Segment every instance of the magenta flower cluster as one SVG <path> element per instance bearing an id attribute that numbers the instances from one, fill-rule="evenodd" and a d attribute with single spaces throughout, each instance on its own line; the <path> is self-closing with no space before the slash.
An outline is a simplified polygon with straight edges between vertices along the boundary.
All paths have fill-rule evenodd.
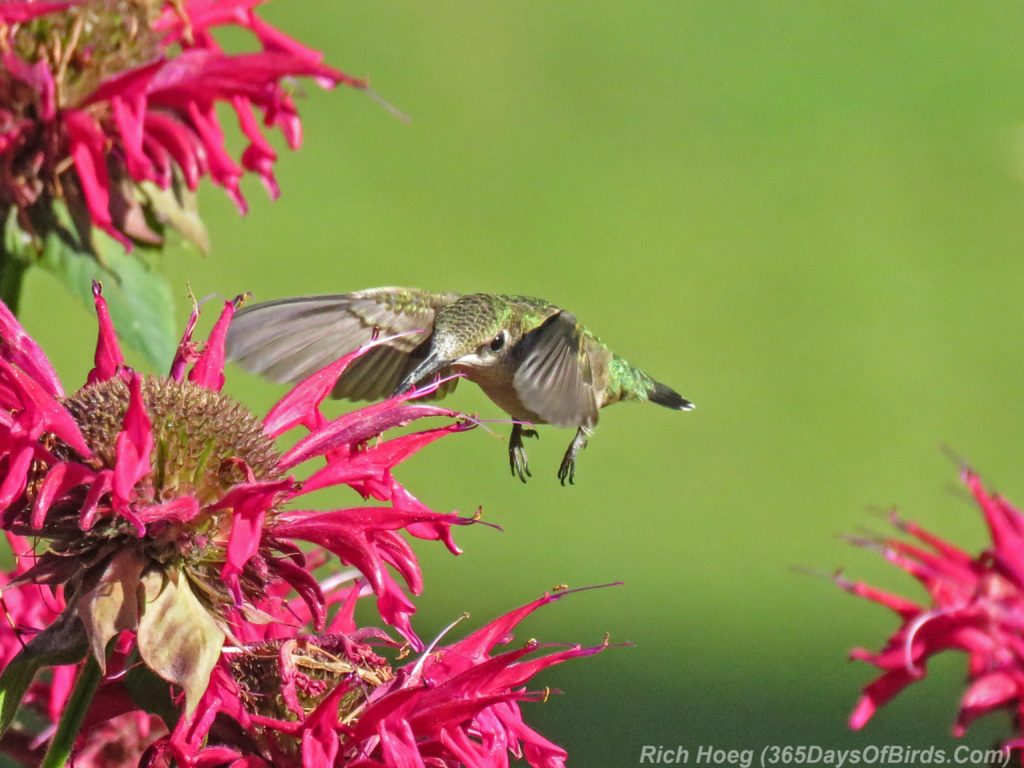
<path id="1" fill-rule="evenodd" d="M 253 0 L 59 0 L 55 2 L 9 0 L 0 5 L 0 209 L 15 207 L 24 231 L 38 231 L 52 202 L 60 199 L 129 249 L 133 240 L 152 241 L 156 237 L 142 212 L 160 208 L 153 195 L 139 194 L 138 185 L 147 183 L 165 191 L 175 185 L 194 191 L 204 175 L 225 189 L 241 210 L 247 209 L 239 184 L 245 171 L 257 174 L 273 197 L 279 193 L 273 170 L 277 154 L 264 135 L 263 126 L 277 128 L 293 149 L 302 141 L 301 124 L 286 79 L 306 75 L 327 88 L 339 83 L 362 89 L 366 83 L 325 65 L 320 55 L 259 18 Z M 238 162 L 228 153 L 217 107 L 223 104 L 233 113 L 248 143 Z M 220 27 L 241 27 L 254 37 L 260 49 L 250 53 L 228 53 L 213 35 Z"/>
<path id="2" fill-rule="evenodd" d="M 1024 570 L 1024 515 L 1005 499 L 986 490 L 976 473 L 965 469 L 963 479 L 978 506 L 991 538 L 991 546 L 974 555 L 915 524 L 892 515 L 891 521 L 907 538 L 889 537 L 868 544 L 877 547 L 887 561 L 914 577 L 924 588 L 928 599 L 920 602 L 837 576 L 839 586 L 851 593 L 886 607 L 897 616 L 900 626 L 878 652 L 856 647 L 850 654 L 853 659 L 869 663 L 881 671 L 878 677 L 866 686 L 850 718 L 850 728 L 861 730 L 881 707 L 906 688 L 926 676 L 929 659 L 947 650 L 966 654 L 968 686 L 962 697 L 952 733 L 962 737 L 973 720 L 998 709 L 1011 712 L 1018 724 L 1024 720 Z M 1006 743 L 1006 748 L 1019 748 L 1024 743 L 1019 737 Z"/>
<path id="3" fill-rule="evenodd" d="M 505 766 L 517 756 L 536 768 L 564 766 L 566 754 L 523 722 L 520 704 L 546 698 L 548 692 L 527 687 L 532 677 L 550 665 L 598 652 L 606 646 L 550 648 L 533 641 L 503 649 L 520 620 L 568 592 L 546 595 L 491 622 L 460 640 L 422 643 L 409 621 L 423 581 L 416 557 L 403 535 L 440 542 L 457 554 L 452 528 L 478 523 L 477 518 L 432 512 L 395 478 L 393 468 L 430 443 L 475 426 L 458 413 L 402 395 L 329 420 L 319 409 L 338 376 L 364 349 L 332 363 L 293 388 L 260 420 L 223 393 L 224 339 L 239 300 L 227 302 L 204 345 L 192 339 L 199 309 L 194 310 L 168 376 L 145 376 L 126 367 L 99 285 L 94 292 L 99 328 L 93 366 L 84 387 L 67 396 L 48 359 L 9 311 L 0 303 L 0 522 L 17 556 L 17 569 L 3 580 L 6 609 L 15 629 L 0 624 L 0 653 L 10 666 L 44 640 L 98 663 L 104 673 L 74 746 L 75 766 L 351 766 Z M 34 681 L 22 704 L 57 724 L 81 667 L 64 663 Z M 375 503 L 325 511 L 303 507 L 304 498 L 315 490 L 340 485 Z M 12 728 L 3 744 L 11 755 L 35 760 L 51 731 L 25 735 Z M 128 681 L 145 669 L 147 696 L 165 700 L 175 718 L 158 717 L 137 702 L 138 686 Z M 356 604 L 374 596 L 379 615 L 398 635 L 355 623 Z M 439 426 L 384 439 L 384 432 L 428 418 L 443 421 Z M 312 572 L 333 557 L 350 568 L 318 580 Z M 295 428 L 304 432 L 286 452 L 278 453 L 273 439 Z M 292 471 L 310 462 L 318 463 L 301 483 Z M 314 555 L 298 545 L 317 544 Z"/>

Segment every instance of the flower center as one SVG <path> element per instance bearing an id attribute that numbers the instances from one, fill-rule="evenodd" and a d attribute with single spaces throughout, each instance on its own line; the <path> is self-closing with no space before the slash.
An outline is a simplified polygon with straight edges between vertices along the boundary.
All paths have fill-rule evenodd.
<path id="1" fill-rule="evenodd" d="M 246 466 L 258 481 L 279 476 L 277 451 L 257 418 L 241 404 L 222 394 L 188 382 L 177 382 L 160 376 L 144 376 L 141 382 L 145 410 L 152 424 L 153 446 L 150 475 L 136 488 L 141 500 L 159 503 L 183 495 L 193 495 L 202 506 L 222 498 L 232 486 L 247 480 Z M 105 466 L 114 467 L 116 440 L 122 429 L 129 402 L 129 387 L 119 376 L 107 381 L 84 387 L 66 401 L 65 405 L 77 423 L 86 442 Z"/>
<path id="2" fill-rule="evenodd" d="M 392 680 L 395 675 L 386 660 L 375 653 L 367 646 L 340 635 L 325 634 L 301 636 L 293 640 L 263 642 L 243 646 L 238 654 L 227 655 L 233 676 L 239 687 L 243 703 L 249 712 L 281 720 L 295 721 L 300 715 L 293 709 L 296 703 L 307 716 L 331 693 L 341 684 L 347 687 L 339 702 L 338 713 L 340 720 L 349 726 L 356 721 L 370 693 L 376 688 Z M 293 684 L 294 699 L 282 690 L 286 681 Z"/>
<path id="3" fill-rule="evenodd" d="M 13 38 L 14 51 L 27 61 L 47 60 L 54 75 L 58 106 L 73 106 L 86 94 L 90 93 L 105 79 L 120 72 L 151 61 L 159 54 L 159 37 L 152 27 L 163 6 L 162 0 L 88 0 L 71 6 L 62 13 L 47 14 L 17 28 Z"/>

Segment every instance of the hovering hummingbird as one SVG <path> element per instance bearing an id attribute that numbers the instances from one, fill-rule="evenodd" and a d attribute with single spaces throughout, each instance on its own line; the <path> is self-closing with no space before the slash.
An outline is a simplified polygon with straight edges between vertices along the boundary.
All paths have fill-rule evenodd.
<path id="1" fill-rule="evenodd" d="M 516 421 L 577 428 L 557 473 L 561 483 L 574 483 L 576 455 L 584 448 L 597 422 L 599 409 L 622 400 L 650 401 L 675 410 L 692 410 L 693 404 L 613 352 L 569 312 L 540 299 L 514 295 L 435 293 L 412 289 L 388 287 L 335 295 L 305 296 L 262 303 L 243 308 L 234 319 L 227 338 L 227 355 L 245 368 L 279 382 L 290 382 L 303 378 L 371 340 L 375 334 L 401 334 L 356 359 L 338 379 L 331 396 L 354 400 L 377 399 L 406 392 L 437 377 L 459 372 L 473 382 Z M 511 472 L 524 482 L 531 475 L 522 438 L 539 436 L 534 429 L 514 423 L 508 447 Z M 441 398 L 455 388 L 458 377 L 444 382 L 432 396 Z"/>

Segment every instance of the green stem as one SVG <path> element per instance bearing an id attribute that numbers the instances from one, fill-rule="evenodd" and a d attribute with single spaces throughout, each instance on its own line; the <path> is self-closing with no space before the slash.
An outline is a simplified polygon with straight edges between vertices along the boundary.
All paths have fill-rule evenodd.
<path id="1" fill-rule="evenodd" d="M 8 250 L 8 239 L 4 230 L 9 224 L 9 217 L 5 216 L 0 221 L 0 298 L 14 314 L 17 314 L 25 275 L 30 263 Z"/>
<path id="2" fill-rule="evenodd" d="M 57 730 L 39 768 L 63 768 L 70 756 L 76 739 L 80 731 L 89 707 L 103 675 L 93 655 L 89 653 L 80 671 L 72 693 L 64 708 Z"/>

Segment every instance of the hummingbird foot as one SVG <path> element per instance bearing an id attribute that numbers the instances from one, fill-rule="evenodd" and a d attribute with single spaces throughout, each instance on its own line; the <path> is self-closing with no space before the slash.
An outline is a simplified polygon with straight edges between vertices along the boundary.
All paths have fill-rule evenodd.
<path id="1" fill-rule="evenodd" d="M 531 475 L 528 465 L 527 457 L 522 437 L 540 438 L 536 429 L 525 428 L 517 423 L 513 427 L 509 442 L 509 460 L 512 476 L 517 476 L 524 484 Z"/>
<path id="2" fill-rule="evenodd" d="M 576 457 L 578 453 L 586 447 L 589 435 L 589 432 L 582 427 L 580 427 L 565 454 L 561 463 L 558 473 L 558 477 L 564 487 L 568 479 L 570 486 L 574 484 Z"/>

